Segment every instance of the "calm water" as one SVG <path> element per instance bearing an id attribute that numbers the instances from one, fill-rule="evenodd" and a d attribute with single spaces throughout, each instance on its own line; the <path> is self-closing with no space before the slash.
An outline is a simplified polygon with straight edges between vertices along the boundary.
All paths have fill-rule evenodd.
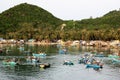
<path id="1" fill-rule="evenodd" d="M 30 56 L 32 52 L 33 53 L 38 52 L 39 50 L 43 51 L 48 55 L 46 59 L 41 59 L 42 62 L 46 62 L 51 64 L 51 67 L 46 69 L 41 69 L 38 67 L 32 66 L 28 66 L 10 67 L 4 67 L 2 64 L 2 60 L 0 60 L 0 80 L 120 80 L 119 78 L 120 72 L 120 67 L 116 67 L 112 65 L 104 64 L 104 68 L 102 70 L 98 71 L 96 71 L 92 69 L 86 69 L 84 64 L 78 64 L 78 59 L 80 58 L 81 54 L 85 53 L 89 53 L 90 50 L 95 49 L 95 48 L 88 47 L 90 48 L 82 47 L 73 47 L 67 48 L 68 50 L 68 54 L 58 54 L 58 47 L 57 49 L 56 45 L 51 46 L 47 46 L 31 45 L 23 45 L 24 49 L 24 51 L 19 50 L 19 45 L 4 45 L 0 46 L 0 47 L 6 49 L 6 48 L 9 49 L 9 52 L 4 51 L 4 52 L 0 54 L 2 56 L 0 57 L 7 56 L 26 56 L 29 55 L 24 52 L 26 51 L 30 51 L 31 53 L 29 54 Z M 69 66 L 63 65 L 63 61 L 65 60 L 71 60 L 75 63 L 74 64 L 73 66 Z M 108 50 L 97 49 L 100 51 L 104 51 L 105 55 L 106 54 L 110 51 Z"/>

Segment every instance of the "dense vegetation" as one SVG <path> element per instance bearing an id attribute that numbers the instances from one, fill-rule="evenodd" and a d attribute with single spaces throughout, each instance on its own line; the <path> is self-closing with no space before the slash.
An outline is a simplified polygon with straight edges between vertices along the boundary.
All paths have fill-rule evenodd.
<path id="1" fill-rule="evenodd" d="M 54 40 L 58 39 L 69 40 L 90 40 L 107 40 L 120 39 L 120 11 L 115 10 L 110 12 L 102 17 L 97 18 L 93 19 L 94 18 L 84 19 L 80 21 L 74 21 L 72 20 L 64 21 L 55 17 L 50 13 L 43 9 L 39 7 L 25 3 L 22 4 L 18 5 L 5 11 L 0 14 L 0 37 L 2 37 L 8 39 L 14 38 L 15 39 L 29 39 L 33 38 L 37 40 L 44 40 L 46 39 L 51 41 Z"/>

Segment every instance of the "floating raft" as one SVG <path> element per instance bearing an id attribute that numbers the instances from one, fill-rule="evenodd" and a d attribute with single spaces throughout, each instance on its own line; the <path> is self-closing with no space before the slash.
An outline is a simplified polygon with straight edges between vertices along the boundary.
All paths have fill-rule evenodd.
<path id="1" fill-rule="evenodd" d="M 107 57 L 105 55 L 101 54 L 96 54 L 95 57 Z"/>
<path id="2" fill-rule="evenodd" d="M 39 54 L 33 53 L 33 56 L 40 58 L 42 58 L 46 57 L 46 54 L 45 53 L 41 53 Z"/>
<path id="3" fill-rule="evenodd" d="M 1 61 L 2 60 L 6 58 L 26 58 L 28 56 L 0 56 Z"/>
<path id="4" fill-rule="evenodd" d="M 28 56 L 0 56 L 1 61 L 2 60 L 6 58 L 26 58 Z M 54 56 L 47 56 L 44 58 L 52 58 L 56 56 Z M 32 57 L 31 55 L 30 57 Z M 41 56 L 40 58 L 42 58 Z"/>
<path id="5" fill-rule="evenodd" d="M 29 66 L 36 65 L 36 66 L 41 64 L 43 63 L 21 63 L 18 65 Z"/>
<path id="6" fill-rule="evenodd" d="M 51 65 L 48 63 L 24 63 L 17 65 L 20 66 L 37 66 L 41 68 L 49 68 Z"/>

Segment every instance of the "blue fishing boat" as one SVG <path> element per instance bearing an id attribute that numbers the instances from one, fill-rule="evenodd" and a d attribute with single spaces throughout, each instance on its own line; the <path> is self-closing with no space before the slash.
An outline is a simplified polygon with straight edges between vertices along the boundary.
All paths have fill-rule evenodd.
<path id="1" fill-rule="evenodd" d="M 45 58 L 46 56 L 46 54 L 45 53 L 41 53 L 37 54 L 38 53 L 33 53 L 33 56 L 37 58 Z"/>
<path id="2" fill-rule="evenodd" d="M 95 57 L 105 57 L 105 55 L 103 54 L 96 54 Z"/>
<path id="3" fill-rule="evenodd" d="M 96 64 L 87 64 L 86 67 L 87 68 L 99 69 L 102 68 L 102 67 Z"/>

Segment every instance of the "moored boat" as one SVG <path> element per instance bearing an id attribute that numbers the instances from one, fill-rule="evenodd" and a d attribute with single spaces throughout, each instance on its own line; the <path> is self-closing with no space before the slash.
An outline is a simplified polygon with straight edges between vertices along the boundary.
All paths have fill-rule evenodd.
<path id="1" fill-rule="evenodd" d="M 108 58 L 113 58 L 117 59 L 120 58 L 118 55 L 108 55 Z"/>
<path id="2" fill-rule="evenodd" d="M 51 65 L 48 63 L 42 63 L 38 66 L 41 68 L 45 68 L 43 69 L 47 68 L 50 68 Z"/>
<path id="3" fill-rule="evenodd" d="M 44 53 L 36 54 L 38 53 L 33 53 L 33 56 L 39 58 L 45 58 L 46 56 L 46 54 Z"/>
<path id="4" fill-rule="evenodd" d="M 96 54 L 95 57 L 105 57 L 105 55 L 103 54 Z"/>
<path id="5" fill-rule="evenodd" d="M 86 67 L 87 68 L 99 69 L 101 67 L 99 65 L 93 64 L 87 64 Z"/>
<path id="6" fill-rule="evenodd" d="M 6 66 L 15 66 L 17 63 L 13 61 L 2 61 L 2 64 Z"/>
<path id="7" fill-rule="evenodd" d="M 113 59 L 112 62 L 114 64 L 120 64 L 120 60 L 118 59 Z"/>
<path id="8" fill-rule="evenodd" d="M 75 64 L 71 61 L 64 61 L 63 65 L 73 65 Z"/>

